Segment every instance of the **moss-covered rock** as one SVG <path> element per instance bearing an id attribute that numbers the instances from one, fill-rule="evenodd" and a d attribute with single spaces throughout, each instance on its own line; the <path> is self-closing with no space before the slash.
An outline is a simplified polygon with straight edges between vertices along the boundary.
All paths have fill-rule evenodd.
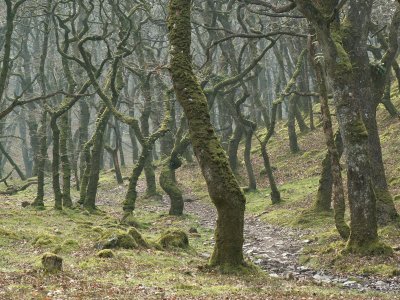
<path id="1" fill-rule="evenodd" d="M 41 261 L 42 263 L 43 269 L 47 272 L 53 273 L 56 272 L 62 271 L 62 265 L 63 259 L 59 256 L 53 253 L 45 253 L 42 257 Z"/>
<path id="2" fill-rule="evenodd" d="M 138 245 L 145 248 L 149 248 L 149 244 L 148 243 L 143 237 L 141 234 L 136 228 L 133 227 L 128 230 L 128 234 L 133 237 L 133 238 Z"/>
<path id="3" fill-rule="evenodd" d="M 102 250 L 98 251 L 96 255 L 101 258 L 113 258 L 115 255 L 113 251 L 109 249 L 104 249 Z"/>
<path id="4" fill-rule="evenodd" d="M 158 242 L 162 248 L 169 248 L 173 247 L 178 248 L 186 248 L 189 246 L 189 242 L 188 235 L 183 231 L 179 229 L 170 229 L 162 233 L 161 237 L 159 238 Z"/>
<path id="5" fill-rule="evenodd" d="M 97 245 L 98 248 L 103 249 L 113 249 L 118 248 L 129 249 L 133 249 L 138 248 L 138 244 L 135 240 L 129 233 L 121 231 L 117 231 L 106 234 Z"/>
<path id="6" fill-rule="evenodd" d="M 40 234 L 42 235 L 38 235 L 34 240 L 32 244 L 37 247 L 41 247 L 51 245 L 55 243 L 55 237 L 50 235 L 44 234 Z"/>

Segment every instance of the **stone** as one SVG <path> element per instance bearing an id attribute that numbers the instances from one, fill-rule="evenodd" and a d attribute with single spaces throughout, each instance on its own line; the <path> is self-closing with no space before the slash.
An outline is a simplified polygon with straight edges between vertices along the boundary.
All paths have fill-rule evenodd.
<path id="1" fill-rule="evenodd" d="M 129 249 L 133 249 L 138 248 L 138 244 L 134 238 L 128 233 L 124 232 L 115 232 L 111 234 L 110 234 L 102 241 L 98 243 L 97 248 L 102 249 L 111 249 L 118 248 Z"/>
<path id="2" fill-rule="evenodd" d="M 113 258 L 115 256 L 113 251 L 109 249 L 104 249 L 100 251 L 96 253 L 96 255 L 101 258 Z"/>
<path id="3" fill-rule="evenodd" d="M 192 234 L 194 233 L 197 234 L 198 232 L 198 231 L 195 227 L 191 227 L 189 230 L 189 233 L 193 233 Z"/>
<path id="4" fill-rule="evenodd" d="M 31 205 L 30 202 L 26 201 L 23 201 L 21 204 L 22 207 L 25 208 Z"/>
<path id="5" fill-rule="evenodd" d="M 170 229 L 162 233 L 161 237 L 159 238 L 158 242 L 162 248 L 168 248 L 172 247 L 179 248 L 188 248 L 189 244 L 189 242 L 188 235 L 183 231 L 179 229 Z"/>
<path id="6" fill-rule="evenodd" d="M 146 248 L 149 248 L 149 244 L 148 243 L 143 237 L 141 234 L 136 228 L 133 227 L 128 230 L 128 234 L 133 237 L 133 238 L 139 246 Z"/>
<path id="7" fill-rule="evenodd" d="M 46 272 L 53 273 L 62 271 L 62 265 L 63 259 L 59 256 L 53 253 L 45 253 L 42 257 L 41 261 L 43 267 Z"/>

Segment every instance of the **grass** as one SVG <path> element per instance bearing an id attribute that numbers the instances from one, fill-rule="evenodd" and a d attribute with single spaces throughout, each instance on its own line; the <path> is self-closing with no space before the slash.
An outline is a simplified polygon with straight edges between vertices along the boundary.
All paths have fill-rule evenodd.
<path id="1" fill-rule="evenodd" d="M 96 242 L 109 230 L 127 230 L 118 222 L 121 215 L 119 205 L 121 199 L 115 199 L 112 206 L 102 205 L 100 213 L 89 215 L 79 210 L 66 209 L 61 212 L 53 210 L 49 200 L 45 210 L 38 211 L 31 208 L 21 208 L 18 199 L 14 196 L 0 203 L 0 245 L 1 249 L 0 270 L 0 299 L 30 299 L 61 298 L 144 299 L 224 299 L 228 297 L 247 299 L 265 299 L 269 297 L 275 299 L 301 299 L 305 297 L 313 299 L 339 299 L 340 291 L 333 287 L 320 287 L 307 283 L 301 284 L 288 280 L 277 280 L 257 269 L 252 272 L 228 275 L 202 268 L 208 261 L 203 254 L 212 252 L 211 238 L 213 234 L 212 230 L 200 226 L 196 216 L 186 215 L 179 217 L 172 217 L 166 214 L 167 209 L 157 201 L 140 199 L 134 215 L 143 227 L 139 230 L 152 246 L 165 228 L 179 228 L 187 231 L 192 227 L 197 228 L 199 234 L 189 234 L 190 247 L 186 249 L 173 249 L 161 250 L 157 247 L 132 249 L 114 249 L 114 258 L 101 258 L 97 256 Z M 42 255 L 47 252 L 55 252 L 63 258 L 63 273 L 48 275 L 42 271 L 40 261 Z M 362 294 L 346 291 L 346 299 L 367 299 L 377 293 Z M 100 185 L 100 197 L 105 197 L 109 184 Z M 254 205 L 261 201 L 261 197 L 254 197 Z"/>

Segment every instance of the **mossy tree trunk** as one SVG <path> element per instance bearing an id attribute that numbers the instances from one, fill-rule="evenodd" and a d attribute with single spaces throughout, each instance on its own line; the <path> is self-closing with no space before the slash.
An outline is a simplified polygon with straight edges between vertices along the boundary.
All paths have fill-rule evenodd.
<path id="1" fill-rule="evenodd" d="M 243 126 L 239 123 L 238 123 L 235 128 L 233 132 L 233 134 L 229 142 L 228 152 L 229 162 L 231 168 L 234 173 L 237 174 L 238 172 L 238 153 L 239 145 L 243 135 Z"/>
<path id="2" fill-rule="evenodd" d="M 254 133 L 254 129 L 252 128 L 246 128 L 245 138 L 245 142 L 244 159 L 245 164 L 248 177 L 248 186 L 247 190 L 250 191 L 255 191 L 257 188 L 257 184 L 256 179 L 254 174 L 253 165 L 251 159 L 251 155 L 252 141 Z"/>
<path id="3" fill-rule="evenodd" d="M 188 122 L 190 136 L 194 151 L 207 184 L 210 196 L 218 211 L 217 227 L 215 233 L 215 247 L 210 261 L 211 265 L 230 267 L 237 267 L 243 264 L 243 235 L 245 198 L 234 176 L 224 151 L 220 144 L 212 126 L 208 109 L 207 100 L 193 72 L 190 50 L 191 42 L 191 25 L 190 21 L 191 9 L 191 0 L 171 0 L 169 4 L 168 27 L 169 33 L 171 61 L 171 73 L 175 92 L 178 100 L 184 109 Z"/>
<path id="4" fill-rule="evenodd" d="M 80 192 L 80 197 L 78 201 L 78 204 L 82 205 L 85 203 L 87 187 L 89 179 L 90 172 L 91 166 L 90 168 L 91 160 L 90 149 L 92 145 L 92 140 L 88 140 L 83 146 L 81 153 L 81 161 L 84 165 L 83 171 L 80 176 L 81 177 Z"/>
<path id="5" fill-rule="evenodd" d="M 113 160 L 113 162 L 115 173 L 116 179 L 118 184 L 123 184 L 123 179 L 120 166 L 118 155 L 119 151 L 119 142 L 118 140 L 115 148 L 110 147 L 112 146 L 106 145 L 104 146 L 107 151 L 111 156 Z"/>
<path id="6" fill-rule="evenodd" d="M 149 124 L 149 120 L 151 112 L 152 99 L 151 94 L 150 75 L 141 78 L 143 96 L 144 94 L 144 108 L 142 112 L 140 119 L 142 135 L 147 138 L 150 134 Z M 145 162 L 144 169 L 145 176 L 147 189 L 146 190 L 146 196 L 149 197 L 158 196 L 154 168 L 153 163 L 153 155 L 148 155 Z"/>
<path id="7" fill-rule="evenodd" d="M 327 2 L 316 4 L 309 0 L 296 0 L 297 7 L 313 25 L 324 53 L 324 58 L 333 91 L 337 117 L 347 157 L 348 196 L 349 200 L 351 224 L 350 229 L 350 235 L 347 245 L 349 251 L 359 253 L 374 253 L 379 252 L 376 215 L 376 202 L 372 178 L 372 172 L 369 157 L 368 132 L 362 118 L 361 103 L 370 100 L 371 94 L 368 88 L 372 82 L 367 78 L 370 73 L 369 61 L 367 52 L 368 24 L 371 14 L 372 0 L 365 1 L 361 4 L 356 0 L 350 0 L 345 25 L 338 23 L 340 22 L 335 3 Z M 333 15 L 335 20 L 331 25 Z"/>
<path id="8" fill-rule="evenodd" d="M 81 182 L 82 180 L 84 175 L 86 160 L 84 152 L 84 149 L 85 145 L 89 138 L 89 131 L 90 111 L 88 103 L 85 101 L 80 101 L 79 104 L 80 111 L 79 114 L 79 150 L 80 154 L 79 163 L 79 177 Z M 80 181 L 80 191 L 81 189 L 82 184 Z"/>
<path id="9" fill-rule="evenodd" d="M 85 175 L 88 174 L 88 178 L 85 198 L 83 203 L 84 207 L 90 211 L 96 209 L 96 197 L 97 193 L 100 170 L 100 158 L 103 152 L 103 146 L 104 132 L 111 114 L 111 113 L 107 108 L 103 108 L 101 116 L 96 125 L 96 129 L 93 135 L 90 143 L 92 147 L 90 153 L 90 164 L 86 165 Z M 82 188 L 83 186 L 83 179 L 82 181 Z"/>
<path id="10" fill-rule="evenodd" d="M 44 188 L 45 170 L 45 166 L 47 155 L 47 131 L 46 133 L 47 125 L 47 111 L 43 110 L 41 121 L 39 129 L 40 143 L 40 149 L 39 153 L 37 157 L 37 177 L 38 181 L 37 186 L 37 194 L 35 199 L 32 204 L 32 206 L 40 207 L 44 207 Z"/>
<path id="11" fill-rule="evenodd" d="M 63 178 L 62 182 L 63 182 L 62 196 L 63 194 L 63 207 L 72 207 L 71 190 L 71 167 L 70 160 L 68 154 L 69 153 L 68 148 L 68 143 L 70 128 L 68 111 L 61 116 L 60 123 L 60 155 L 62 170 Z"/>
<path id="12" fill-rule="evenodd" d="M 333 182 L 332 178 L 331 155 L 329 151 L 327 151 L 325 156 L 322 162 L 322 168 L 316 198 L 314 204 L 314 209 L 318 212 L 327 212 L 331 211 L 332 201 L 332 186 Z"/>
<path id="13" fill-rule="evenodd" d="M 52 181 L 54 196 L 54 208 L 58 210 L 62 210 L 62 195 L 60 183 L 60 175 L 59 171 L 60 167 L 60 131 L 57 122 L 57 118 L 51 116 L 50 124 L 52 131 L 53 135 L 53 148 L 52 152 L 53 156 L 52 165 Z"/>
<path id="14" fill-rule="evenodd" d="M 289 144 L 291 153 L 298 153 L 300 150 L 297 140 L 296 128 L 295 123 L 295 109 L 296 103 L 295 103 L 298 99 L 299 98 L 295 95 L 291 95 L 289 99 L 288 114 L 288 126 Z"/>
<path id="15" fill-rule="evenodd" d="M 190 143 L 190 140 L 187 135 L 182 138 L 182 136 L 179 129 L 177 136 L 174 148 L 171 152 L 170 157 L 165 160 L 159 177 L 160 185 L 170 198 L 171 203 L 169 211 L 169 215 L 182 215 L 184 207 L 183 195 L 176 181 L 175 171 L 182 165 L 181 156 L 185 151 Z"/>
<path id="16" fill-rule="evenodd" d="M 33 172 L 33 161 L 31 155 L 30 155 L 27 143 L 27 130 L 25 121 L 26 117 L 25 113 L 22 109 L 19 114 L 20 115 L 19 122 L 19 133 L 22 139 L 21 148 L 21 152 L 24 164 L 25 169 L 25 173 L 28 178 L 32 176 Z"/>
<path id="17" fill-rule="evenodd" d="M 318 190 L 316 205 L 317 209 L 321 208 L 324 210 L 330 209 L 330 207 L 332 196 L 332 184 L 333 186 L 333 201 L 335 224 L 340 236 L 345 240 L 349 239 L 350 229 L 345 220 L 345 198 L 340 163 L 340 159 L 343 152 L 343 146 L 340 134 L 340 131 L 336 136 L 336 142 L 333 132 L 332 120 L 328 103 L 328 92 L 327 87 L 326 72 L 322 63 L 316 58 L 315 40 L 310 39 L 309 44 L 311 59 L 314 63 L 314 65 L 320 96 L 321 112 L 324 132 L 328 153 L 323 162 L 323 171 L 320 182 L 320 186 Z"/>
<path id="18" fill-rule="evenodd" d="M 267 150 L 267 145 L 269 140 L 272 135 L 277 117 L 277 112 L 279 104 L 274 104 L 272 110 L 272 114 L 271 123 L 269 128 L 268 133 L 264 139 L 260 141 L 261 152 L 263 159 L 264 168 L 269 181 L 271 191 L 270 195 L 272 204 L 276 204 L 281 202 L 281 198 L 280 193 L 278 189 L 270 162 L 269 156 Z"/>

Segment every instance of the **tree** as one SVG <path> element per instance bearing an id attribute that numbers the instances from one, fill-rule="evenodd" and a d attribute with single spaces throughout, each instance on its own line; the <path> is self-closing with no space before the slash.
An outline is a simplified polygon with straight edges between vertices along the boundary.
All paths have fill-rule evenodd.
<path id="1" fill-rule="evenodd" d="M 208 110 L 207 100 L 202 89 L 197 80 L 192 68 L 191 48 L 191 0 L 170 0 L 169 5 L 168 22 L 171 62 L 170 70 L 176 95 L 185 112 L 187 118 L 191 142 L 197 159 L 208 187 L 209 194 L 218 212 L 217 226 L 215 232 L 215 248 L 210 260 L 210 265 L 232 268 L 238 267 L 244 264 L 242 245 L 243 247 L 243 235 L 245 198 L 229 166 L 228 160 L 212 127 Z"/>
<path id="2" fill-rule="evenodd" d="M 350 252 L 361 253 L 378 253 L 386 250 L 385 246 L 381 245 L 378 241 L 376 211 L 376 200 L 371 176 L 372 172 L 369 156 L 368 132 L 363 119 L 361 109 L 363 101 L 370 101 L 371 94 L 368 88 L 371 82 L 369 62 L 367 51 L 368 25 L 373 1 L 364 1 L 350 0 L 345 21 L 340 20 L 338 12 L 344 2 L 330 1 L 325 3 L 309 0 L 296 0 L 297 7 L 313 25 L 324 54 L 324 59 L 334 95 L 337 117 L 347 154 L 346 156 L 348 183 L 348 194 L 351 218 L 350 233 L 347 248 Z"/>

